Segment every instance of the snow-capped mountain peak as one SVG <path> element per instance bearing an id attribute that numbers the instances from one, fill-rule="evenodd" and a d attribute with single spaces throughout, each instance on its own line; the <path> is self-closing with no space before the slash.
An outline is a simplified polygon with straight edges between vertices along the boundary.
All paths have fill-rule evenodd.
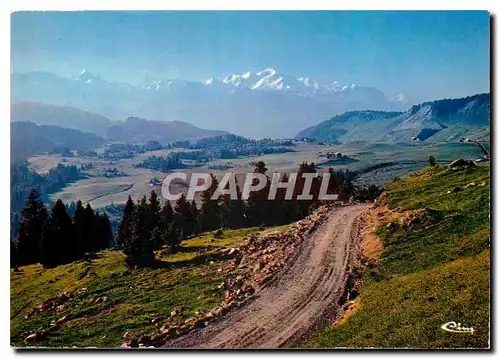
<path id="1" fill-rule="evenodd" d="M 93 73 L 88 70 L 84 69 L 79 73 L 78 78 L 78 79 L 83 81 L 87 81 L 95 79 L 95 77 Z"/>
<path id="2" fill-rule="evenodd" d="M 226 84 L 231 84 L 235 86 L 239 86 L 241 84 L 242 80 L 241 76 L 236 74 L 229 74 L 221 81 Z"/>
<path id="3" fill-rule="evenodd" d="M 83 69 L 77 74 L 71 75 L 71 79 L 87 83 L 88 84 L 92 84 L 96 82 L 97 81 L 102 81 L 100 77 L 101 76 L 96 75 L 90 71 L 85 69 Z"/>
<path id="4" fill-rule="evenodd" d="M 39 72 L 32 72 L 21 74 L 14 73 L 11 78 L 12 101 L 19 102 L 32 101 L 60 105 L 69 105 L 117 119 L 126 118 L 132 115 L 153 120 L 175 120 L 192 122 L 200 126 L 219 128 L 235 133 L 257 138 L 294 136 L 297 132 L 320 119 L 329 117 L 336 113 L 354 110 L 398 110 L 406 108 L 406 104 L 400 103 L 403 99 L 407 101 L 406 95 L 398 97 L 399 102 L 391 99 L 378 88 L 353 85 L 330 81 L 325 83 L 308 75 L 292 76 L 271 68 L 260 71 L 250 71 L 233 72 L 229 76 L 213 77 L 204 81 L 197 81 L 148 75 L 139 84 L 130 84 L 110 81 L 88 71 L 77 72 L 72 76 L 61 77 L 54 74 Z"/>
<path id="5" fill-rule="evenodd" d="M 216 80 L 212 77 L 210 78 L 209 78 L 203 81 L 203 84 L 208 86 L 209 85 L 210 85 Z"/>
<path id="6" fill-rule="evenodd" d="M 403 104 L 407 102 L 406 99 L 405 95 L 404 93 L 400 93 L 395 96 L 391 98 L 392 101 L 401 103 Z"/>
<path id="7" fill-rule="evenodd" d="M 282 74 L 273 68 L 268 68 L 254 73 L 250 72 L 239 74 L 231 73 L 221 79 L 213 78 L 209 78 L 202 82 L 207 86 L 213 85 L 217 82 L 227 86 L 238 88 L 242 88 L 250 90 L 262 90 L 288 92 L 293 92 L 305 95 L 330 94 L 345 91 L 354 90 L 359 87 L 355 84 L 341 84 L 337 81 L 329 84 L 323 84 L 310 78 L 305 76 L 301 77 L 296 77 Z"/>
<path id="8" fill-rule="evenodd" d="M 248 80 L 250 78 L 251 74 L 251 72 L 246 72 L 245 74 L 241 75 L 241 78 L 245 80 Z"/>
<path id="9" fill-rule="evenodd" d="M 268 68 L 256 73 L 257 76 L 271 76 L 277 74 L 277 71 L 273 68 Z"/>

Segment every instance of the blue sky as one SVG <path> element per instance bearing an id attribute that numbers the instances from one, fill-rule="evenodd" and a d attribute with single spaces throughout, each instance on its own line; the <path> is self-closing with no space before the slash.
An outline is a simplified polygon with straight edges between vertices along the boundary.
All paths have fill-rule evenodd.
<path id="1" fill-rule="evenodd" d="M 200 80 L 212 76 L 223 76 L 231 72 L 241 73 L 272 67 L 285 74 L 310 77 L 322 81 L 337 81 L 377 87 L 390 96 L 403 91 L 413 103 L 435 99 L 457 97 L 489 91 L 489 14 L 485 12 L 450 11 L 446 12 L 403 11 L 399 12 L 199 12 L 87 12 L 21 12 L 12 14 L 12 71 L 25 72 L 35 70 L 46 71 L 65 76 L 87 69 L 109 80 L 138 83 L 148 76 Z"/>

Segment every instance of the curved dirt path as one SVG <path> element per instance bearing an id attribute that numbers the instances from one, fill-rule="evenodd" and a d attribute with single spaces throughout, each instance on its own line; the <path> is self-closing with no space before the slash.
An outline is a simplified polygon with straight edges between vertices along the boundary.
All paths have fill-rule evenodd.
<path id="1" fill-rule="evenodd" d="M 356 259 L 358 228 L 358 218 L 370 205 L 353 205 L 334 209 L 328 219 L 302 243 L 299 253 L 294 262 L 289 264 L 274 282 L 257 293 L 257 299 L 244 308 L 231 313 L 220 321 L 175 340 L 167 342 L 166 346 L 172 348 L 276 348 L 288 346 L 315 326 L 324 324 L 337 315 L 340 307 L 339 301 L 344 292 L 349 261 Z"/>

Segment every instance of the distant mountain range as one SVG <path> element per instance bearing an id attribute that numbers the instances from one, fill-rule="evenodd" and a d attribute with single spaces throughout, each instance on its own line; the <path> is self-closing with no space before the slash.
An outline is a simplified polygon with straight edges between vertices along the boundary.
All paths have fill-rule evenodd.
<path id="1" fill-rule="evenodd" d="M 130 117 L 125 121 L 111 120 L 101 115 L 81 110 L 75 107 L 50 105 L 32 102 L 14 103 L 11 108 L 11 122 L 28 122 L 33 124 L 57 126 L 78 131 L 92 133 L 98 136 L 112 140 L 130 142 L 143 142 L 151 140 L 156 140 L 164 144 L 171 142 L 217 136 L 228 133 L 224 131 L 208 130 L 202 129 L 188 123 L 179 121 L 150 121 L 143 119 Z"/>
<path id="2" fill-rule="evenodd" d="M 11 121 L 16 122 L 20 121 L 25 122 L 30 122 L 42 125 L 47 125 L 60 126 L 65 128 L 78 130 L 84 132 L 93 133 L 102 137 L 106 137 L 108 129 L 112 126 L 113 121 L 101 115 L 81 110 L 77 108 L 69 106 L 57 106 L 33 102 L 25 102 L 21 103 L 16 103 L 11 106 Z"/>
<path id="3" fill-rule="evenodd" d="M 198 139 L 208 137 L 214 137 L 228 133 L 224 131 L 210 130 L 202 129 L 188 123 L 179 121 L 171 121 L 167 122 L 157 121 L 150 121 L 135 117 L 129 117 L 125 122 L 113 125 L 107 132 L 107 137 L 112 140 L 128 142 L 128 141 L 137 142 L 145 142 L 151 140 L 155 140 L 161 143 L 165 143 L 178 141 Z"/>
<path id="4" fill-rule="evenodd" d="M 109 82 L 85 70 L 78 75 L 66 78 L 47 73 L 37 72 L 12 75 L 12 121 L 27 121 L 39 124 L 54 125 L 93 133 L 104 138 L 123 141 L 138 141 L 157 140 L 164 143 L 174 141 L 214 136 L 228 132 L 255 138 L 308 137 L 335 143 L 360 140 L 375 141 L 407 141 L 412 138 L 421 141 L 444 141 L 463 136 L 489 136 L 490 94 L 484 94 L 458 99 L 427 102 L 412 107 L 405 111 L 405 95 L 401 94 L 389 98 L 378 89 L 351 84 L 343 85 L 337 82 L 323 84 L 307 78 L 284 75 L 271 68 L 256 73 L 230 74 L 222 78 L 210 78 L 202 82 L 175 80 L 150 80 L 143 86 Z"/>
<path id="5" fill-rule="evenodd" d="M 236 74 L 232 73 L 223 78 L 208 78 L 203 83 L 207 86 L 224 86 L 229 89 L 233 88 L 250 90 L 255 91 L 264 91 L 288 93 L 305 96 L 318 97 L 323 96 L 327 99 L 333 101 L 359 102 L 366 104 L 375 100 L 381 102 L 376 106 L 385 105 L 392 102 L 404 103 L 405 99 L 404 94 L 399 94 L 392 98 L 387 98 L 382 91 L 372 87 L 364 87 L 353 84 L 341 84 L 337 81 L 330 83 L 324 84 L 307 77 L 296 77 L 282 74 L 272 68 L 268 68 L 256 73 L 248 72 L 241 74 Z"/>
<path id="6" fill-rule="evenodd" d="M 78 75 L 65 78 L 43 72 L 15 73 L 11 75 L 11 89 L 13 103 L 30 101 L 63 106 L 69 106 L 100 114 L 110 119 L 123 119 L 129 117 L 138 117 L 159 121 L 184 121 L 203 128 L 221 129 L 244 136 L 257 138 L 268 137 L 293 137 L 298 131 L 332 115 L 343 111 L 368 109 L 377 110 L 400 110 L 404 108 L 405 97 L 402 93 L 390 98 L 377 88 L 360 86 L 353 84 L 344 85 L 337 82 L 322 84 L 307 77 L 297 77 L 281 74 L 277 70 L 271 68 L 255 73 L 230 74 L 221 79 L 211 78 L 198 82 L 169 79 L 160 79 L 150 80 L 142 86 L 109 82 L 87 71 L 83 71 Z"/>
<path id="7" fill-rule="evenodd" d="M 393 142 L 422 141 L 434 142 L 445 141 L 452 141 L 463 137 L 490 138 L 490 94 L 479 94 L 473 96 L 457 99 L 447 99 L 423 103 L 415 106 L 404 112 L 364 111 L 350 111 L 335 116 L 314 126 L 309 127 L 299 132 L 295 137 L 296 139 L 307 138 L 334 143 L 357 141 L 389 141 Z"/>
<path id="8" fill-rule="evenodd" d="M 10 138 L 11 142 L 11 163 L 39 153 L 53 151 L 57 148 L 67 148 L 72 150 L 87 149 L 93 149 L 103 144 L 104 140 L 96 135 L 82 132 L 77 130 L 64 128 L 57 126 L 39 125 L 29 122 L 13 122 L 10 127 L 11 134 Z"/>

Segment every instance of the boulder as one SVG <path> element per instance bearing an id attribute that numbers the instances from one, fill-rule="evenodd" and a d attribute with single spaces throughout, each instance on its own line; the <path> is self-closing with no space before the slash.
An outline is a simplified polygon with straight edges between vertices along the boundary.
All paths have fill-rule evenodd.
<path id="1" fill-rule="evenodd" d="M 25 338 L 25 342 L 32 342 L 43 338 L 46 336 L 46 332 L 43 330 L 39 330 L 34 333 L 29 335 Z"/>
<path id="2" fill-rule="evenodd" d="M 469 166 L 473 166 L 476 164 L 472 161 L 466 160 L 464 160 L 463 157 L 452 162 L 447 166 L 450 168 L 456 168 Z"/>

